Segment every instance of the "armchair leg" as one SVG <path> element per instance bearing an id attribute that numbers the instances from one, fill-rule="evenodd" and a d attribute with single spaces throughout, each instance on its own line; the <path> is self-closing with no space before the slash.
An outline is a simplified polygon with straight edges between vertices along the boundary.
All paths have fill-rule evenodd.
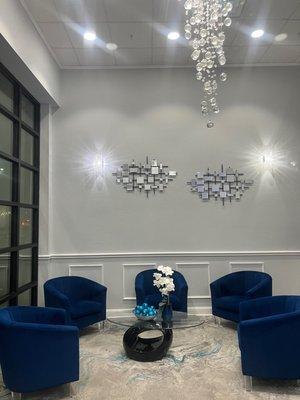
<path id="1" fill-rule="evenodd" d="M 101 328 L 103 331 L 105 327 L 105 321 L 101 321 L 103 322 L 100 322 L 96 325 L 98 325 L 98 329 L 100 332 Z"/>
<path id="2" fill-rule="evenodd" d="M 68 396 L 71 397 L 75 394 L 74 388 L 72 384 L 73 383 L 67 383 L 66 385 Z"/>
<path id="3" fill-rule="evenodd" d="M 20 400 L 22 399 L 22 395 L 21 393 L 11 392 L 11 396 L 13 400 Z"/>
<path id="4" fill-rule="evenodd" d="M 248 376 L 244 375 L 244 386 L 247 392 L 248 391 L 252 391 L 253 383 L 252 377 L 250 376 Z"/>

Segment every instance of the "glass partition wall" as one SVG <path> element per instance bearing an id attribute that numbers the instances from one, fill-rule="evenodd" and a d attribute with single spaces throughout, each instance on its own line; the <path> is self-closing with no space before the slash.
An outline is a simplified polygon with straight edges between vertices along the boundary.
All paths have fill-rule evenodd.
<path id="1" fill-rule="evenodd" d="M 11 305 L 37 305 L 38 251 L 38 215 L 39 193 L 39 141 L 40 119 L 40 105 L 16 79 L 0 64 L 0 307 Z"/>

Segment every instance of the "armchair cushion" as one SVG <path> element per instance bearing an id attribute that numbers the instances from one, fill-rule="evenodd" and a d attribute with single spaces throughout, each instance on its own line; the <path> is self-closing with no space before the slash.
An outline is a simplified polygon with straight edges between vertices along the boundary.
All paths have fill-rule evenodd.
<path id="1" fill-rule="evenodd" d="M 78 301 L 71 306 L 70 313 L 72 318 L 76 319 L 93 314 L 101 313 L 103 308 L 103 304 L 95 301 L 84 300 L 80 300 L 82 301 Z"/>
<path id="2" fill-rule="evenodd" d="M 239 312 L 239 308 L 241 301 L 245 300 L 245 296 L 237 295 L 233 296 L 226 296 L 218 298 L 215 300 L 215 304 L 216 306 L 224 309 L 229 311 L 236 312 L 236 313 Z"/>

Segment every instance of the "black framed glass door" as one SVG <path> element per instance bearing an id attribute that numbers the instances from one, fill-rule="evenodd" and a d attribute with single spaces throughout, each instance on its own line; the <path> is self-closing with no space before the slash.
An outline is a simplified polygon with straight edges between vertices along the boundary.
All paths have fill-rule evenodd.
<path id="1" fill-rule="evenodd" d="M 13 305 L 37 305 L 38 255 L 38 223 L 39 201 L 39 144 L 40 122 L 40 105 L 22 85 L 10 74 L 4 66 L 0 63 L 0 306 Z"/>

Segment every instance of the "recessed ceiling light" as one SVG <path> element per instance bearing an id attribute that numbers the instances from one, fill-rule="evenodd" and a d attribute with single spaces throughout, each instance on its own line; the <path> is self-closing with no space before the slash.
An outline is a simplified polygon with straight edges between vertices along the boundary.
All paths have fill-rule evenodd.
<path id="1" fill-rule="evenodd" d="M 90 41 L 94 41 L 96 39 L 96 35 L 95 32 L 91 31 L 86 31 L 84 34 L 84 39 Z"/>
<path id="2" fill-rule="evenodd" d="M 180 34 L 178 32 L 174 31 L 170 32 L 168 34 L 168 39 L 173 40 L 177 40 L 180 36 Z"/>
<path id="3" fill-rule="evenodd" d="M 291 161 L 290 164 L 292 167 L 296 167 L 297 164 L 296 161 Z"/>
<path id="4" fill-rule="evenodd" d="M 4 168 L 0 168 L 0 171 L 3 172 L 4 170 Z"/>
<path id="5" fill-rule="evenodd" d="M 265 32 L 263 31 L 265 30 L 259 29 L 257 30 L 256 30 L 251 33 L 251 37 L 254 38 L 259 38 L 263 36 Z"/>
<path id="6" fill-rule="evenodd" d="M 279 35 L 275 36 L 275 41 L 280 42 L 285 40 L 288 36 L 286 33 L 280 33 L 282 34 L 277 34 Z"/>
<path id="7" fill-rule="evenodd" d="M 107 49 L 111 51 L 113 51 L 117 49 L 118 48 L 117 44 L 113 43 L 107 43 L 106 46 Z"/>

